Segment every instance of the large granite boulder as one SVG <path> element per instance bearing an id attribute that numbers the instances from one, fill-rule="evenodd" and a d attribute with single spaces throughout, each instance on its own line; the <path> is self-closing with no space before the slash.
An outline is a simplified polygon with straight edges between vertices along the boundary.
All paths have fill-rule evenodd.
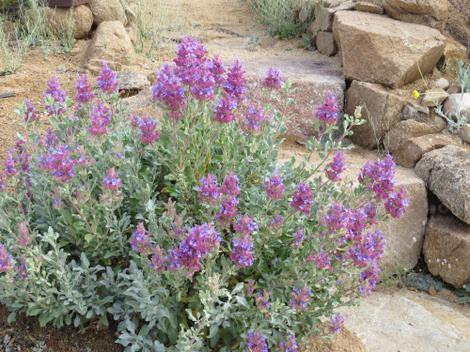
<path id="1" fill-rule="evenodd" d="M 446 282 L 454 286 L 459 287 L 470 282 L 470 226 L 460 221 L 451 215 L 448 216 L 436 215 L 430 218 L 426 227 L 424 247 L 423 250 L 425 261 L 430 272 L 434 275 L 439 276 Z"/>
<path id="2" fill-rule="evenodd" d="M 443 148 L 435 150 L 425 154 L 415 167 L 416 174 L 423 179 L 428 187 L 453 214 L 466 223 L 470 225 L 470 150 L 460 147 L 450 145 Z"/>
<path id="3" fill-rule="evenodd" d="M 53 32 L 57 34 L 67 31 L 70 25 L 72 26 L 73 37 L 76 39 L 82 39 L 88 37 L 90 31 L 93 23 L 93 17 L 92 13 L 88 7 L 84 5 L 70 8 L 45 8 L 45 14 L 49 25 Z"/>
<path id="4" fill-rule="evenodd" d="M 444 38 L 438 30 L 425 26 L 398 21 L 387 17 L 374 14 L 356 11 L 341 11 L 335 13 L 333 29 L 341 54 L 346 78 L 381 84 L 396 88 L 413 81 L 432 70 L 442 55 L 445 46 Z"/>
<path id="5" fill-rule="evenodd" d="M 442 31 L 445 27 L 449 16 L 448 1 L 446 0 L 384 0 L 383 5 L 386 13 L 393 18 L 402 21 L 426 25 L 438 29 Z"/>
<path id="6" fill-rule="evenodd" d="M 94 24 L 98 25 L 103 22 L 110 21 L 118 21 L 125 25 L 127 21 L 126 15 L 123 7 L 121 4 L 120 0 L 92 0 L 88 3 L 93 14 Z"/>

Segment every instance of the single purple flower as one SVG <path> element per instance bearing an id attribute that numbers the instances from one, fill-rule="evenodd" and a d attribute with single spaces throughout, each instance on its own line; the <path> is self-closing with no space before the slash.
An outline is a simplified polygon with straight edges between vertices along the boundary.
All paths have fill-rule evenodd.
<path id="1" fill-rule="evenodd" d="M 334 93 L 330 91 L 328 91 L 325 96 L 325 100 L 323 105 L 319 106 L 315 112 L 316 117 L 323 122 L 327 124 L 332 124 L 336 123 L 338 119 L 338 115 L 340 110 L 337 101 L 337 99 Z"/>
<path id="2" fill-rule="evenodd" d="M 283 84 L 283 79 L 280 70 L 276 68 L 269 68 L 263 81 L 263 84 L 267 87 L 273 89 L 278 89 L 282 88 Z"/>
<path id="3" fill-rule="evenodd" d="M 326 169 L 325 172 L 327 176 L 330 180 L 335 182 L 341 180 L 341 175 L 345 170 L 346 169 L 345 162 L 345 158 L 344 153 L 340 152 L 337 152 L 334 157 L 332 162 L 328 164 Z"/>
<path id="4" fill-rule="evenodd" d="M 89 102 L 94 99 L 95 96 L 92 89 L 91 85 L 88 80 L 87 75 L 83 74 L 84 75 L 78 74 L 77 77 L 75 85 L 75 100 L 78 105 L 84 104 Z"/>
<path id="5" fill-rule="evenodd" d="M 225 177 L 223 181 L 222 185 L 220 189 L 221 193 L 222 193 L 227 196 L 231 196 L 234 197 L 239 195 L 240 193 L 239 180 L 238 176 L 234 173 L 233 172 L 229 172 Z"/>
<path id="6" fill-rule="evenodd" d="M 268 345 L 266 339 L 258 332 L 248 332 L 246 336 L 246 340 L 247 352 L 268 352 Z"/>
<path id="7" fill-rule="evenodd" d="M 220 189 L 217 180 L 216 176 L 212 174 L 208 174 L 207 176 L 200 179 L 200 185 L 196 189 L 199 194 L 199 201 L 202 203 L 206 203 L 213 204 L 219 199 L 220 195 Z"/>
<path id="8" fill-rule="evenodd" d="M 101 69 L 100 74 L 97 78 L 97 84 L 101 91 L 108 94 L 112 93 L 116 93 L 118 90 L 118 83 L 117 76 L 116 72 L 111 69 L 106 61 L 103 61 Z"/>
<path id="9" fill-rule="evenodd" d="M 345 320 L 343 316 L 339 314 L 334 314 L 329 323 L 329 329 L 331 333 L 335 334 L 340 333 L 344 325 Z"/>
<path id="10" fill-rule="evenodd" d="M 269 198 L 273 200 L 278 200 L 283 199 L 285 190 L 285 187 L 283 182 L 282 177 L 277 174 L 275 174 L 270 178 L 266 178 L 264 182 L 264 186 L 266 193 L 268 197 Z"/>
<path id="11" fill-rule="evenodd" d="M 228 123 L 233 122 L 236 118 L 235 111 L 238 105 L 237 100 L 236 100 L 230 96 L 226 96 L 220 100 L 216 107 L 215 112 L 214 118 L 217 122 L 222 123 Z"/>
<path id="12" fill-rule="evenodd" d="M 234 98 L 241 99 L 244 95 L 246 91 L 246 84 L 244 74 L 245 74 L 240 60 L 236 59 L 234 62 L 227 75 L 227 79 L 224 83 L 223 87 L 226 93 Z"/>
<path id="13" fill-rule="evenodd" d="M 253 265 L 254 261 L 253 249 L 254 247 L 252 239 L 249 235 L 245 235 L 240 238 L 236 238 L 232 240 L 232 249 L 230 254 L 230 258 L 239 268 L 243 268 L 248 267 Z"/>
<path id="14" fill-rule="evenodd" d="M 117 172 L 116 172 L 115 168 L 110 168 L 107 173 L 103 181 L 103 187 L 106 189 L 114 191 L 118 191 L 122 183 L 121 179 L 119 177 Z"/>
<path id="15" fill-rule="evenodd" d="M 303 213 L 309 215 L 313 202 L 313 193 L 310 187 L 305 182 L 299 183 L 295 192 L 293 193 L 292 198 L 290 205 L 294 208 Z"/>

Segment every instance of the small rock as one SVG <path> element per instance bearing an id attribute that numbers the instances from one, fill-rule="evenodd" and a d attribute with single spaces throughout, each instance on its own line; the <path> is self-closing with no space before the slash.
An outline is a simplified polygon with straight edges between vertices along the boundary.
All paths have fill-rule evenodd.
<path id="1" fill-rule="evenodd" d="M 92 0 L 89 2 L 89 6 L 93 14 L 94 24 L 98 25 L 106 21 L 120 21 L 124 26 L 127 22 L 127 20 L 124 9 L 121 4 L 120 0 Z"/>
<path id="2" fill-rule="evenodd" d="M 121 91 L 139 91 L 150 86 L 150 83 L 145 75 L 140 73 L 134 72 L 128 72 L 122 71 L 124 72 L 118 72 L 117 76 L 119 84 L 118 88 L 120 92 Z"/>
<path id="3" fill-rule="evenodd" d="M 451 215 L 447 216 L 437 215 L 431 217 L 426 227 L 425 239 L 423 251 L 426 263 L 430 272 L 434 275 L 439 276 L 446 282 L 456 287 L 460 287 L 465 284 L 470 282 L 470 227 Z"/>
<path id="4" fill-rule="evenodd" d="M 422 104 L 429 107 L 435 107 L 441 105 L 444 101 L 449 95 L 444 89 L 440 88 L 432 88 L 434 89 L 430 89 L 426 90 L 424 95 L 422 99 Z"/>
<path id="5" fill-rule="evenodd" d="M 87 38 L 91 29 L 93 22 L 93 15 L 89 8 L 83 4 L 79 6 L 70 8 L 53 8 L 45 7 L 45 13 L 48 21 L 51 28 L 54 33 L 60 33 L 67 29 L 69 25 L 69 18 L 71 18 L 73 29 L 73 35 L 75 39 L 80 39 Z"/>
<path id="6" fill-rule="evenodd" d="M 425 154 L 416 165 L 415 170 L 418 176 L 422 178 L 427 185 L 429 190 L 434 193 L 445 206 L 457 217 L 470 225 L 470 151 L 462 147 L 449 145 L 443 148 L 434 150 Z"/>
<path id="7" fill-rule="evenodd" d="M 317 50 L 322 54 L 327 56 L 331 56 L 335 55 L 337 51 L 337 47 L 335 42 L 333 33 L 329 32 L 319 32 L 316 37 L 316 42 Z"/>
<path id="8" fill-rule="evenodd" d="M 469 144 L 470 144 L 470 124 L 464 124 L 459 130 L 459 135 L 462 139 L 465 142 Z"/>
<path id="9" fill-rule="evenodd" d="M 408 102 L 404 107 L 402 111 L 402 114 L 401 119 L 404 120 L 412 119 L 417 121 L 424 122 L 428 120 L 430 112 L 428 107 L 417 104 L 413 102 Z"/>
<path id="10" fill-rule="evenodd" d="M 447 117 L 465 116 L 470 120 L 470 93 L 466 93 L 450 94 L 449 98 L 445 102 L 443 110 Z"/>
<path id="11" fill-rule="evenodd" d="M 354 10 L 359 11 L 372 13 L 377 14 L 383 14 L 384 10 L 382 6 L 378 4 L 372 3 L 370 2 L 360 1 L 354 3 Z"/>
<path id="12" fill-rule="evenodd" d="M 444 37 L 435 29 L 420 25 L 398 21 L 379 15 L 356 11 L 340 11 L 335 13 L 333 30 L 342 58 L 344 74 L 347 79 L 383 84 L 395 88 L 400 87 L 419 78 L 423 75 L 431 72 L 441 57 L 445 46 Z"/>
<path id="13" fill-rule="evenodd" d="M 450 85 L 448 80 L 442 77 L 441 77 L 434 82 L 434 86 L 441 89 L 446 90 L 449 88 L 449 84 Z"/>
<path id="14" fill-rule="evenodd" d="M 441 31 L 445 28 L 449 16 L 448 1 L 438 0 L 384 0 L 383 5 L 386 13 L 393 18 L 401 21 L 425 25 L 435 28 Z"/>
<path id="15" fill-rule="evenodd" d="M 436 149 L 445 147 L 447 145 L 461 145 L 462 141 L 457 136 L 440 134 L 430 134 L 409 139 L 396 150 L 393 154 L 395 161 L 401 166 L 410 168 L 415 166 L 415 165 L 422 157 L 426 153 Z"/>
<path id="16" fill-rule="evenodd" d="M 445 69 L 449 72 L 456 73 L 457 64 L 461 60 L 465 60 L 467 56 L 467 47 L 458 42 L 449 36 L 446 36 L 445 39 L 446 45 L 444 50 L 443 55 L 445 65 Z M 469 41 L 470 39 L 470 26 L 466 25 L 469 27 L 468 33 L 469 31 Z"/>
<path id="17" fill-rule="evenodd" d="M 103 22 L 99 25 L 92 38 L 82 60 L 84 66 L 89 69 L 95 69 L 98 65 L 99 67 L 102 60 L 106 60 L 114 67 L 125 64 L 129 64 L 135 56 L 134 48 L 126 31 L 122 23 L 118 21 L 111 21 L 109 22 Z"/>

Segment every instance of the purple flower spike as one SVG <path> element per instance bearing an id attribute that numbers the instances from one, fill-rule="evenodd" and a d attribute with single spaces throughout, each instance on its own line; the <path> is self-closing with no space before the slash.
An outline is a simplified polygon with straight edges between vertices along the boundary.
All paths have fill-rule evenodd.
<path id="1" fill-rule="evenodd" d="M 263 81 L 263 84 L 267 87 L 273 89 L 278 89 L 282 88 L 283 84 L 283 79 L 280 70 L 276 68 L 270 68 L 267 72 L 266 76 Z"/>
<path id="2" fill-rule="evenodd" d="M 135 116 L 131 118 L 133 126 L 140 128 L 140 141 L 144 144 L 148 145 L 152 144 L 160 138 L 160 132 L 156 130 L 157 125 L 157 121 L 149 117 L 144 117 L 142 118 Z"/>
<path id="3" fill-rule="evenodd" d="M 80 105 L 88 102 L 94 99 L 95 96 L 92 89 L 91 85 L 88 80 L 87 75 L 82 75 L 78 74 L 77 79 L 75 85 L 75 99 L 78 105 Z"/>
<path id="4" fill-rule="evenodd" d="M 318 269 L 323 270 L 331 270 L 332 268 L 331 263 L 331 259 L 327 252 L 321 251 L 318 255 L 314 256 L 312 260 L 314 261 Z"/>
<path id="5" fill-rule="evenodd" d="M 304 231 L 300 228 L 299 229 L 298 227 L 293 236 L 294 238 L 293 248 L 300 248 L 304 239 L 305 235 Z"/>
<path id="6" fill-rule="evenodd" d="M 269 121 L 269 117 L 266 117 L 264 109 L 252 105 L 248 109 L 242 121 L 242 126 L 241 126 L 243 130 L 249 133 L 257 134 L 261 133 L 263 127 L 265 123 Z"/>
<path id="7" fill-rule="evenodd" d="M 152 254 L 151 261 L 150 265 L 151 269 L 157 272 L 161 272 L 165 270 L 165 257 L 162 249 L 157 245 L 152 248 Z"/>
<path id="8" fill-rule="evenodd" d="M 266 339 L 258 332 L 249 332 L 248 334 L 247 332 L 246 340 L 247 352 L 268 352 L 268 347 Z"/>
<path id="9" fill-rule="evenodd" d="M 298 184 L 297 189 L 292 196 L 291 206 L 301 212 L 308 215 L 310 212 L 313 202 L 313 193 L 310 187 L 306 183 L 302 182 Z"/>
<path id="10" fill-rule="evenodd" d="M 116 72 L 109 67 L 107 62 L 103 61 L 101 70 L 100 74 L 97 78 L 97 84 L 101 91 L 109 94 L 118 92 L 118 85 L 117 76 Z"/>
<path id="11" fill-rule="evenodd" d="M 256 302 L 258 309 L 262 312 L 268 312 L 271 306 L 270 301 L 270 296 L 271 296 L 270 292 L 266 291 L 262 292 L 263 291 L 259 291 L 256 297 Z"/>
<path id="12" fill-rule="evenodd" d="M 204 68 L 200 68 L 194 75 L 194 82 L 190 89 L 192 95 L 198 100 L 208 101 L 213 99 L 215 94 L 215 79 L 210 71 Z"/>
<path id="13" fill-rule="evenodd" d="M 244 215 L 238 219 L 234 226 L 235 231 L 245 236 L 251 235 L 252 233 L 258 229 L 258 225 L 256 223 L 252 218 L 247 215 Z"/>
<path id="14" fill-rule="evenodd" d="M 307 309 L 309 301 L 309 299 L 312 293 L 311 290 L 306 287 L 301 288 L 297 287 L 295 287 L 291 293 L 290 296 L 291 297 L 289 305 L 292 308 L 299 311 L 303 311 Z"/>
<path id="15" fill-rule="evenodd" d="M 25 99 L 23 105 L 24 103 L 24 110 L 23 119 L 25 123 L 33 122 L 39 120 L 39 114 L 36 109 L 32 102 L 28 99 Z"/>
<path id="16" fill-rule="evenodd" d="M 139 223 L 136 229 L 133 233 L 130 240 L 131 248 L 137 253 L 148 253 L 152 250 L 152 246 L 150 236 L 148 232 L 146 230 L 143 223 Z"/>
<path id="17" fill-rule="evenodd" d="M 278 350 L 278 352 L 298 352 L 299 350 L 299 348 L 295 335 L 290 335 L 287 341 L 288 342 L 283 341 L 279 343 Z"/>
<path id="18" fill-rule="evenodd" d="M 252 239 L 249 235 L 245 235 L 238 239 L 232 239 L 232 246 L 233 244 L 232 250 L 230 254 L 230 258 L 239 268 L 243 268 L 248 267 L 253 265 L 254 261 L 253 249 L 254 247 Z"/>
<path id="19" fill-rule="evenodd" d="M 219 56 L 215 56 L 214 58 L 207 63 L 208 67 L 214 78 L 216 86 L 219 87 L 223 84 L 224 80 L 223 76 L 225 72 L 225 69 L 223 64 Z"/>
<path id="20" fill-rule="evenodd" d="M 341 174 L 345 171 L 346 167 L 345 166 L 345 158 L 344 153 L 340 152 L 337 152 L 334 157 L 332 162 L 328 164 L 327 168 L 325 172 L 328 178 L 329 179 L 334 182 L 341 180 Z"/>
<path id="21" fill-rule="evenodd" d="M 206 60 L 207 50 L 199 41 L 189 36 L 183 37 L 178 47 L 177 57 L 173 60 L 176 66 L 176 72 L 183 83 L 192 86 L 196 83 L 196 81 L 201 79 L 200 73 L 206 70 Z M 206 72 L 212 77 L 211 70 Z"/>
<path id="22" fill-rule="evenodd" d="M 225 226 L 229 223 L 236 217 L 238 213 L 238 209 L 237 209 L 239 202 L 237 198 L 235 197 L 227 197 L 227 198 L 223 200 L 221 204 L 220 209 L 217 213 L 216 216 L 217 221 L 223 226 Z"/>
<path id="23" fill-rule="evenodd" d="M 264 182 L 264 187 L 267 195 L 269 199 L 275 200 L 279 200 L 284 198 L 285 187 L 283 182 L 282 177 L 277 174 L 275 174 L 270 178 L 266 178 Z"/>
<path id="24" fill-rule="evenodd" d="M 221 186 L 220 190 L 224 195 L 229 196 L 235 197 L 239 195 L 240 193 L 239 180 L 238 176 L 234 173 L 233 172 L 229 172 L 225 177 Z"/>
<path id="25" fill-rule="evenodd" d="M 238 105 L 237 100 L 236 100 L 230 96 L 226 96 L 219 101 L 215 110 L 215 114 L 214 118 L 217 122 L 222 123 L 228 123 L 233 122 L 236 118 L 235 111 Z"/>
<path id="26" fill-rule="evenodd" d="M 63 114 L 66 110 L 66 105 L 67 95 L 65 91 L 61 89 L 59 81 L 57 77 L 52 77 L 48 82 L 48 87 L 44 95 L 45 108 L 48 115 L 58 115 Z"/>
<path id="27" fill-rule="evenodd" d="M 331 333 L 335 334 L 340 333 L 344 325 L 345 320 L 343 316 L 339 314 L 334 314 L 329 323 L 329 329 Z"/>
<path id="28" fill-rule="evenodd" d="M 246 84 L 244 74 L 245 74 L 240 60 L 236 59 L 234 62 L 227 75 L 227 79 L 224 83 L 224 89 L 227 94 L 235 98 L 240 99 L 243 97 L 246 91 Z"/>
<path id="29" fill-rule="evenodd" d="M 315 112 L 316 117 L 323 122 L 327 124 L 334 124 L 338 121 L 339 108 L 336 97 L 334 93 L 330 91 L 328 91 L 325 96 L 325 100 L 323 105 L 319 106 Z"/>
<path id="30" fill-rule="evenodd" d="M 91 126 L 88 129 L 89 133 L 94 136 L 98 136 L 103 135 L 107 133 L 107 127 L 111 124 L 112 120 L 112 114 L 110 109 L 105 105 L 103 101 L 99 101 L 92 109 L 90 113 Z"/>
<path id="31" fill-rule="evenodd" d="M 391 192 L 386 200 L 384 205 L 386 210 L 392 217 L 397 218 L 401 218 L 404 214 L 406 210 L 409 205 L 409 201 L 407 193 L 404 188 L 400 188 L 397 192 Z"/>
<path id="32" fill-rule="evenodd" d="M 196 189 L 199 193 L 199 199 L 201 203 L 206 203 L 213 204 L 219 199 L 220 195 L 220 189 L 217 180 L 216 176 L 212 174 L 208 174 L 207 176 L 200 179 L 200 185 Z"/>
<path id="33" fill-rule="evenodd" d="M 47 171 L 58 180 L 65 183 L 71 180 L 75 175 L 75 167 L 76 161 L 72 158 L 71 153 L 70 147 L 66 145 L 60 145 L 49 149 L 47 154 L 43 155 L 40 160 L 40 165 L 42 169 Z"/>
<path id="34" fill-rule="evenodd" d="M 157 80 L 155 84 L 152 88 L 152 98 L 154 101 L 158 101 L 164 104 L 169 111 L 170 117 L 176 120 L 180 119 L 182 117 L 187 105 L 185 93 L 182 80 L 175 74 L 175 67 L 165 63 L 157 75 Z"/>
<path id="35" fill-rule="evenodd" d="M 10 254 L 8 252 L 4 245 L 0 244 L 0 273 L 5 273 L 9 271 L 12 267 L 12 258 Z"/>
<path id="36" fill-rule="evenodd" d="M 103 181 L 103 185 L 105 189 L 111 190 L 114 191 L 118 191 L 122 183 L 122 182 L 114 168 L 110 168 L 112 169 L 109 169 L 106 176 Z"/>
<path id="37" fill-rule="evenodd" d="M 7 176 L 12 177 L 18 174 L 17 166 L 15 161 L 14 152 L 15 152 L 13 148 L 9 148 L 7 152 L 6 157 L 4 163 L 4 171 Z"/>
<path id="38" fill-rule="evenodd" d="M 387 155 L 385 159 L 381 160 L 369 161 L 363 166 L 358 177 L 358 181 L 362 184 L 366 186 L 375 193 L 378 198 L 383 199 L 387 199 L 390 193 L 393 192 L 395 169 L 396 165 L 391 155 Z"/>

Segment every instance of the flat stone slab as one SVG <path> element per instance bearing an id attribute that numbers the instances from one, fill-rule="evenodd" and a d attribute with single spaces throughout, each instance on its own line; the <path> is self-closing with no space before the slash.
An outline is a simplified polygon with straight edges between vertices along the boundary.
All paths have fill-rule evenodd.
<path id="1" fill-rule="evenodd" d="M 404 289 L 393 292 L 376 292 L 361 302 L 360 306 L 341 308 L 340 312 L 346 317 L 346 327 L 353 332 L 362 340 L 369 352 L 463 352 L 470 351 L 470 308 L 453 304 L 441 298 L 430 296 L 424 293 L 418 293 Z"/>

